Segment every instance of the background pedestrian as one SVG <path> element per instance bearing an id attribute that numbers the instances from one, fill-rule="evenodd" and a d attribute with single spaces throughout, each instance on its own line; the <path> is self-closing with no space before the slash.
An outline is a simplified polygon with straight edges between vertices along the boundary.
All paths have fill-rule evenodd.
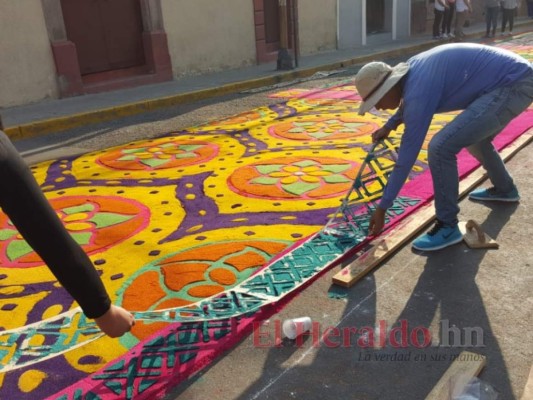
<path id="1" fill-rule="evenodd" d="M 500 6 L 500 0 L 485 0 L 485 6 L 486 28 L 486 33 L 485 37 L 487 38 L 494 37 L 497 27 L 497 20 L 499 12 Z"/>
<path id="2" fill-rule="evenodd" d="M 507 23 L 509 23 L 509 35 L 513 34 L 514 17 L 520 4 L 518 0 L 503 0 L 501 3 L 503 11 L 502 20 L 501 35 L 504 35 Z"/>

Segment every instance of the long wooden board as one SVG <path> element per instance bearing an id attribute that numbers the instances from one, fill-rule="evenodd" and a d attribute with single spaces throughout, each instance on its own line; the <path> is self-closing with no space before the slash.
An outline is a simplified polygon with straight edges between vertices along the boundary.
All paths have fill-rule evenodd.
<path id="1" fill-rule="evenodd" d="M 388 257 L 416 235 L 424 228 L 435 219 L 434 206 L 434 202 L 431 201 L 403 221 L 399 222 L 397 226 L 384 235 L 378 237 L 371 242 L 369 250 L 351 261 L 332 277 L 332 283 L 346 287 L 351 287 L 358 281 L 376 267 Z M 459 194 L 460 198 L 464 196 L 488 177 L 483 168 L 479 167 L 459 183 Z M 521 149 L 531 142 L 533 138 L 533 129 L 530 129 L 501 151 L 501 155 L 504 161 L 508 161 L 513 156 Z"/>
<path id="2" fill-rule="evenodd" d="M 454 361 L 426 398 L 426 400 L 451 400 L 456 398 L 464 392 L 466 386 L 472 378 L 477 376 L 486 364 L 486 357 L 482 355 L 466 351 L 462 351 Z"/>

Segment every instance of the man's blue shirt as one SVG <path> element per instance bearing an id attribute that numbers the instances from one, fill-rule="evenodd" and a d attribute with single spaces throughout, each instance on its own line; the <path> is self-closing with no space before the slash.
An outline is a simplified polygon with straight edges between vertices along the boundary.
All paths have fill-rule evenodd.
<path id="1" fill-rule="evenodd" d="M 385 209 L 391 206 L 408 176 L 418 156 L 434 114 L 465 109 L 476 99 L 495 89 L 515 83 L 533 71 L 533 66 L 525 59 L 508 50 L 476 44 L 444 44 L 412 57 L 407 61 L 410 66 L 409 71 L 402 81 L 402 102 L 398 110 L 385 125 L 394 130 L 403 122 L 405 127 L 401 142 L 397 163 L 385 189 L 379 206 Z"/>

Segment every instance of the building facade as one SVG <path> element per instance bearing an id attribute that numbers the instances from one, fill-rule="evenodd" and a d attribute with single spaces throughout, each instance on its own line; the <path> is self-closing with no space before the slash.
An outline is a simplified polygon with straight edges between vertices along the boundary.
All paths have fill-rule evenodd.
<path id="1" fill-rule="evenodd" d="M 23 105 L 49 98 L 60 98 L 172 80 L 187 75 L 193 75 L 275 61 L 281 47 L 301 56 L 338 49 L 355 49 L 377 42 L 401 39 L 426 32 L 433 19 L 433 0 L 194 0 L 0 0 L 0 76 L 2 83 L 0 94 L 0 107 Z"/>

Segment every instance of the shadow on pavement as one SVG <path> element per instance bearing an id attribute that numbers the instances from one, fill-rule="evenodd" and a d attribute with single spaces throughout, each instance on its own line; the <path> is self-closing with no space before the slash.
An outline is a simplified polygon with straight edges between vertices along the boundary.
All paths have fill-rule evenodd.
<path id="1" fill-rule="evenodd" d="M 461 244 L 444 250 L 428 254 L 424 268 L 413 291 L 400 314 L 389 321 L 376 321 L 376 307 L 381 289 L 376 290 L 374 275 L 368 276 L 349 290 L 345 312 L 338 327 L 341 334 L 357 327 L 357 333 L 351 335 L 350 343 L 342 343 L 340 336 L 332 335 L 313 348 L 312 334 L 304 340 L 284 341 L 282 347 L 270 349 L 260 379 L 249 386 L 238 398 L 242 400 L 255 399 L 397 399 L 424 399 L 460 352 L 466 350 L 487 356 L 488 373 L 482 372 L 478 378 L 494 387 L 502 399 L 514 399 L 506 366 L 498 341 L 492 331 L 484 300 L 476 283 L 479 267 L 488 250 L 472 250 Z M 517 208 L 516 204 L 494 206 L 487 218 L 480 226 L 495 239 Z M 379 349 L 360 347 L 371 342 L 371 332 L 375 332 L 374 339 L 378 343 L 379 332 L 373 329 L 385 322 L 389 330 L 396 327 L 396 340 L 387 337 L 385 347 Z M 434 344 L 425 345 L 424 329 L 432 332 Z M 361 334 L 367 326 L 366 336 Z M 402 337 L 402 330 L 408 334 Z"/>

